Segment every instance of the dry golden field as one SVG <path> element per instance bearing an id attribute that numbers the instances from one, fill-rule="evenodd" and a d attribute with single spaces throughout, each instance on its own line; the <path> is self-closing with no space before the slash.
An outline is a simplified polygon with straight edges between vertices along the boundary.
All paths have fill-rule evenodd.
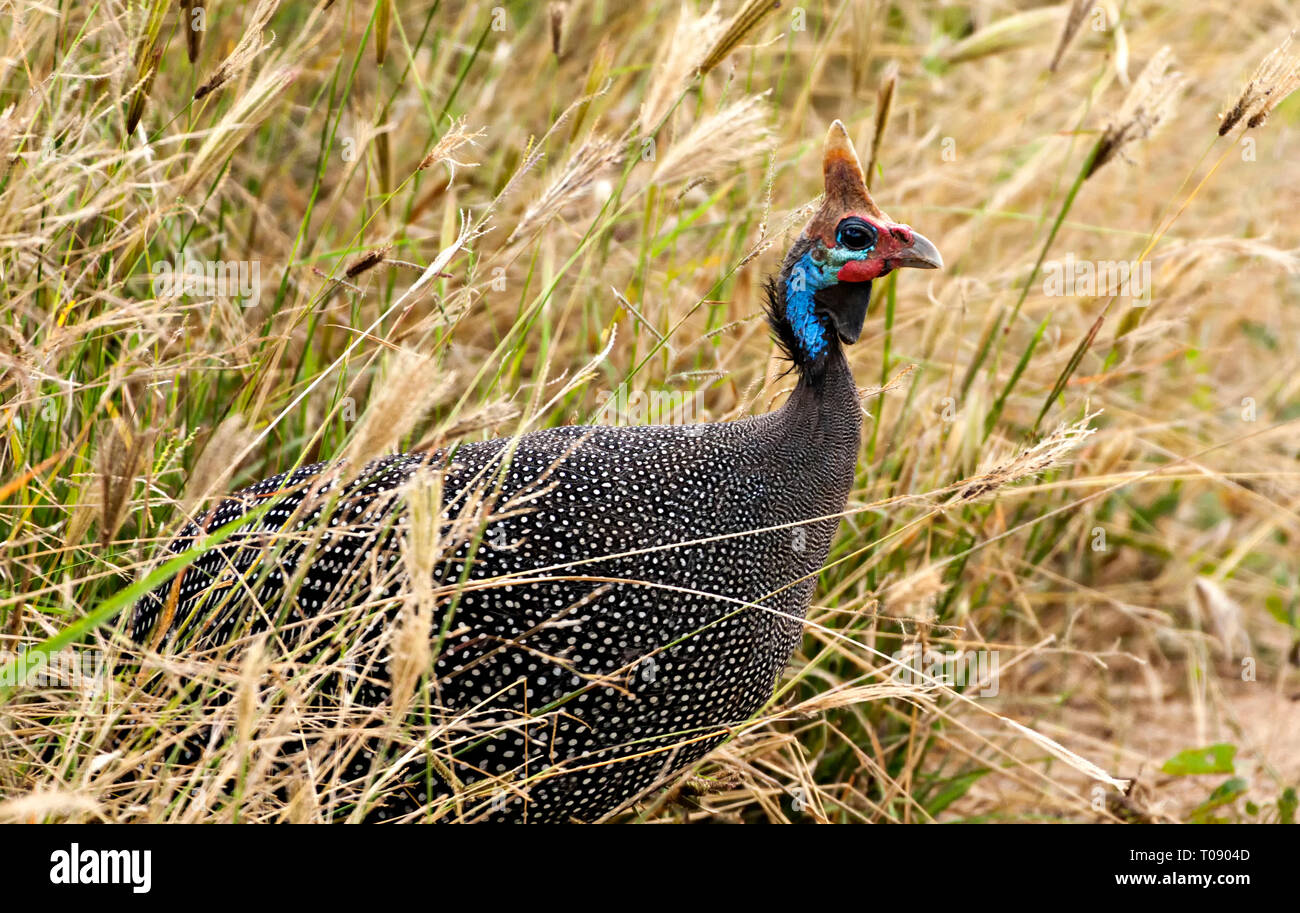
<path id="1" fill-rule="evenodd" d="M 726 420 L 770 409 L 792 384 L 765 325 L 761 289 L 821 188 L 820 143 L 834 117 L 848 125 L 882 209 L 936 242 L 947 266 L 880 281 L 852 362 L 867 414 L 851 508 L 817 588 L 806 637 L 772 703 L 687 777 L 618 818 L 623 821 L 1294 821 L 1300 768 L 1300 100 L 1300 11 L 1283 0 L 1036 2 L 971 0 L 670 3 L 587 0 L 545 3 L 55 1 L 0 4 L 0 804 L 0 819 L 27 821 L 312 821 L 358 816 L 373 794 L 271 763 L 287 732 L 302 724 L 346 735 L 352 720 L 301 716 L 318 670 L 250 648 L 203 667 L 178 656 L 131 653 L 123 610 L 160 578 L 155 548 L 221 493 L 318 458 L 366 456 L 588 421 Z M 207 766 L 176 766 L 174 749 L 221 694 Z M 31 677 L 18 657 L 90 657 L 93 674 Z M 387 737 L 417 748 L 427 732 L 395 714 Z M 145 692 L 129 662 L 144 662 L 174 687 Z M 168 283 L 196 263 L 216 285 Z"/>

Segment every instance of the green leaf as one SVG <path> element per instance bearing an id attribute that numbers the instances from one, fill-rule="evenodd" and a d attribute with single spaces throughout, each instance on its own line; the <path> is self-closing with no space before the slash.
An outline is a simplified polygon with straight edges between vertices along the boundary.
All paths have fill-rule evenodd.
<path id="1" fill-rule="evenodd" d="M 1232 803 L 1245 792 L 1249 784 L 1243 778 L 1233 777 L 1223 783 L 1213 791 L 1207 800 L 1191 812 L 1188 820 L 1193 823 L 1220 823 L 1223 819 L 1213 817 L 1209 814 L 1216 809 Z"/>
<path id="2" fill-rule="evenodd" d="M 1287 787 L 1278 799 L 1279 823 L 1295 824 L 1297 807 L 1300 803 L 1295 788 Z"/>
<path id="3" fill-rule="evenodd" d="M 1179 753 L 1165 763 L 1161 768 L 1164 773 L 1178 776 L 1208 774 L 1235 773 L 1234 760 L 1237 746 L 1226 743 L 1220 743 L 1201 749 L 1189 749 Z"/>
<path id="4" fill-rule="evenodd" d="M 1282 624 L 1294 627 L 1296 626 L 1296 619 L 1283 600 L 1281 595 L 1275 592 L 1266 595 L 1264 605 L 1269 614 Z"/>
<path id="5" fill-rule="evenodd" d="M 936 817 L 950 805 L 966 794 L 976 781 L 990 772 L 989 768 L 981 768 L 959 776 L 948 781 L 945 786 L 935 797 L 923 805 L 931 816 Z"/>

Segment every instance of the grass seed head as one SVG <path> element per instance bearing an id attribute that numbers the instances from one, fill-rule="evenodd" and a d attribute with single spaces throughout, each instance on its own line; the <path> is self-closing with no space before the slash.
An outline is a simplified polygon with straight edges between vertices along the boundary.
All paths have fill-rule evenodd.
<path id="1" fill-rule="evenodd" d="M 711 177 L 732 171 L 738 166 L 770 148 L 770 132 L 768 128 L 764 94 L 743 98 L 702 119 L 683 136 L 676 140 L 660 158 L 652 178 L 653 183 L 665 185 L 701 177 Z"/>
<path id="2" fill-rule="evenodd" d="M 1247 82 L 1234 105 L 1222 114 L 1218 134 L 1224 136 L 1245 117 L 1248 130 L 1262 125 L 1273 110 L 1288 96 L 1300 86 L 1300 54 L 1292 50 L 1295 35 L 1293 31 L 1288 33 L 1279 45 L 1262 60 Z"/>
<path id="3" fill-rule="evenodd" d="M 621 144 L 615 140 L 594 133 L 577 149 L 561 171 L 550 183 L 540 197 L 527 208 L 509 237 L 509 241 L 525 238 L 540 229 L 567 206 L 589 192 L 598 178 L 622 160 Z"/>
<path id="4" fill-rule="evenodd" d="M 662 45 L 640 107 L 638 122 L 641 129 L 648 132 L 656 130 L 700 68 L 701 63 L 716 38 L 720 36 L 724 27 L 716 1 L 706 10 L 699 13 L 685 4 L 681 7 L 673 33 L 668 41 Z"/>
<path id="5" fill-rule="evenodd" d="M 263 31 L 279 5 L 279 0 L 260 0 L 251 13 L 243 35 L 231 52 L 221 62 L 212 73 L 194 92 L 194 99 L 199 100 L 215 92 L 230 81 L 234 76 L 246 69 L 251 62 L 270 45 L 270 41 L 263 41 Z"/>
<path id="6" fill-rule="evenodd" d="M 1082 419 L 1071 425 L 1060 425 L 1036 444 L 995 465 L 962 483 L 949 503 L 968 502 L 1026 478 L 1034 477 L 1061 463 L 1065 455 L 1075 449 L 1095 431 L 1090 422 L 1100 412 L 1090 412 Z"/>
<path id="7" fill-rule="evenodd" d="M 766 17 L 780 6 L 779 0 L 746 0 L 729 22 L 720 36 L 715 40 L 699 66 L 700 75 L 706 74 L 719 65 Z"/>
<path id="8" fill-rule="evenodd" d="M 243 414 L 237 413 L 225 418 L 213 432 L 196 461 L 186 486 L 185 493 L 179 508 L 181 515 L 190 516 L 197 505 L 205 500 L 224 493 L 245 452 L 246 448 L 253 440 L 253 432 Z"/>
<path id="9" fill-rule="evenodd" d="M 361 255 L 348 266 L 345 272 L 345 277 L 351 280 L 384 262 L 393 245 L 390 243 L 371 250 Z"/>
<path id="10" fill-rule="evenodd" d="M 568 2 L 551 2 L 548 6 L 548 19 L 552 52 L 557 58 L 561 54 L 563 42 L 563 32 L 565 19 L 568 9 Z"/>
<path id="11" fill-rule="evenodd" d="M 368 462 L 391 451 L 404 436 L 412 431 L 418 423 L 449 389 L 453 377 L 434 359 L 403 349 L 398 355 L 388 376 L 373 392 L 370 404 L 345 452 L 345 459 L 350 473 L 357 473 Z"/>
<path id="12" fill-rule="evenodd" d="M 1169 69 L 1173 62 L 1172 52 L 1167 46 L 1160 49 L 1147 64 L 1126 96 L 1124 101 L 1106 128 L 1098 143 L 1094 157 L 1086 176 L 1090 177 L 1131 143 L 1150 137 L 1172 114 L 1177 95 L 1184 82 L 1182 75 Z"/>

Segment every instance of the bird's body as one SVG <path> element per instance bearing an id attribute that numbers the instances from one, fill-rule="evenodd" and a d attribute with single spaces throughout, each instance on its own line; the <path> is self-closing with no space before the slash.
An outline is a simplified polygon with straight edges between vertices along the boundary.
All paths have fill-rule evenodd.
<path id="1" fill-rule="evenodd" d="M 270 501 L 270 509 L 138 604 L 131 628 L 137 640 L 162 648 L 223 644 L 236 635 L 274 628 L 286 643 L 297 643 L 353 605 L 377 606 L 369 631 L 382 638 L 411 596 L 409 538 L 419 518 L 408 502 L 413 478 L 438 478 L 441 550 L 432 570 L 437 598 L 428 621 L 437 650 L 427 684 L 451 724 L 436 765 L 416 766 L 407 784 L 393 792 L 376 817 L 391 817 L 437 806 L 454 789 L 499 782 L 457 809 L 468 820 L 589 821 L 610 814 L 700 758 L 766 703 L 798 642 L 815 583 L 853 484 L 862 409 L 840 341 L 865 314 L 866 301 L 836 298 L 834 279 L 818 278 L 804 310 L 825 304 L 848 313 L 786 321 L 783 306 L 803 289 L 791 275 L 817 255 L 810 239 L 801 237 L 771 293 L 774 327 L 800 370 L 796 389 L 778 411 L 734 422 L 674 427 L 563 427 L 441 451 L 384 458 L 342 484 L 338 465 L 319 464 L 267 480 L 227 500 L 181 532 L 173 552 Z M 381 707 L 391 696 L 381 667 L 358 691 L 363 703 Z M 289 543 L 269 549 L 277 535 Z"/>
<path id="2" fill-rule="evenodd" d="M 447 530 L 482 490 L 493 491 L 500 519 L 488 521 L 477 544 L 460 537 L 436 570 L 438 582 L 470 581 L 458 601 L 435 671 L 441 704 L 470 711 L 466 732 L 502 727 L 497 736 L 457 753 L 457 777 L 467 786 L 483 774 L 531 781 L 527 811 L 517 802 L 479 809 L 488 817 L 591 821 L 702 755 L 767 701 L 798 640 L 805 611 L 852 481 L 861 416 L 847 365 L 839 365 L 818 389 L 803 385 L 781 411 L 737 422 L 671 427 L 559 427 L 521 437 L 462 446 L 452 454 L 405 454 L 372 463 L 333 506 L 332 538 L 317 546 L 288 610 L 287 628 L 339 610 L 354 589 L 397 602 L 402 585 L 403 486 L 420 470 L 441 468 Z M 302 549 L 285 549 L 259 579 L 249 572 L 267 532 L 305 534 L 319 526 L 331 492 L 311 485 L 329 467 L 319 464 L 264 481 L 217 506 L 206 527 L 217 530 L 280 491 L 271 510 L 181 575 L 175 617 L 182 620 L 231 568 L 254 582 L 258 605 L 273 607 L 298 569 Z M 222 644 L 245 622 L 253 632 L 267 627 L 241 612 L 215 612 L 202 642 Z M 170 595 L 166 585 L 141 603 L 134 620 L 135 637 L 145 639 Z M 402 794 L 385 809 L 392 816 L 413 811 L 421 796 Z M 192 525 L 171 546 L 183 552 L 201 531 Z M 370 687 L 361 696 L 368 703 L 383 702 L 387 689 Z M 451 600 L 443 600 L 432 626 L 441 630 Z"/>

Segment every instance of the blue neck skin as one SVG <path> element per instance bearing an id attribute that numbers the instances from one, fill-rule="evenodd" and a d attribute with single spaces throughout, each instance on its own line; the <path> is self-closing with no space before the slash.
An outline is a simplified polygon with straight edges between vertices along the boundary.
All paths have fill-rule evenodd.
<path id="1" fill-rule="evenodd" d="M 815 293 L 839 282 L 837 273 L 848 261 L 865 259 L 871 254 L 871 249 L 858 251 L 837 248 L 825 248 L 825 257 L 820 261 L 814 258 L 810 249 L 795 264 L 785 278 L 785 313 L 804 356 L 809 363 L 814 362 L 826 353 L 829 347 L 829 331 L 814 312 Z"/>

